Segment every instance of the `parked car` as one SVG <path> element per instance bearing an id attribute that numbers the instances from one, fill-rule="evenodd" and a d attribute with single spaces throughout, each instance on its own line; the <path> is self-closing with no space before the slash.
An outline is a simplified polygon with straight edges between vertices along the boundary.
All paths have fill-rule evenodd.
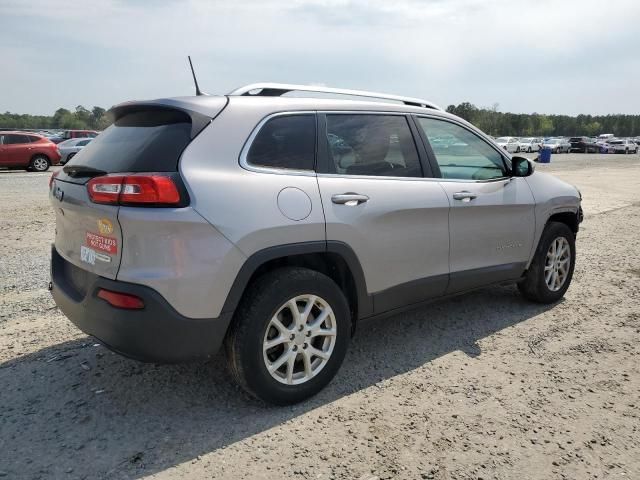
<path id="1" fill-rule="evenodd" d="M 0 167 L 14 169 L 25 169 L 29 171 L 44 172 L 52 165 L 57 165 L 61 157 L 58 151 L 57 146 L 46 138 L 40 135 L 16 131 L 2 131 L 0 134 Z"/>
<path id="2" fill-rule="evenodd" d="M 532 152 L 536 152 L 540 150 L 542 143 L 542 139 L 533 137 L 524 137 L 519 140 L 519 151 L 531 153 Z"/>
<path id="3" fill-rule="evenodd" d="M 65 130 L 61 135 L 64 141 L 72 138 L 95 138 L 99 132 L 92 130 Z"/>
<path id="4" fill-rule="evenodd" d="M 570 149 L 571 152 L 590 153 L 597 153 L 599 150 L 597 143 L 588 137 L 571 137 L 569 140 L 571 146 Z"/>
<path id="5" fill-rule="evenodd" d="M 66 140 L 58 144 L 58 148 L 61 155 L 60 163 L 65 164 L 74 157 L 76 153 L 86 146 L 93 139 L 89 138 L 76 138 L 72 139 Z"/>
<path id="6" fill-rule="evenodd" d="M 569 153 L 571 148 L 571 144 L 565 139 L 561 138 L 550 138 L 552 139 L 545 140 L 543 146 L 551 149 L 552 153 Z"/>
<path id="7" fill-rule="evenodd" d="M 638 152 L 638 145 L 630 140 L 628 139 L 612 139 L 607 142 L 608 145 L 609 153 L 622 153 L 626 154 Z"/>
<path id="8" fill-rule="evenodd" d="M 508 152 L 511 153 L 516 153 L 520 152 L 520 146 L 517 138 L 513 137 L 500 137 L 495 140 L 498 145 Z"/>
<path id="9" fill-rule="evenodd" d="M 388 316 L 442 297 L 493 284 L 516 283 L 526 299 L 548 304 L 561 300 L 571 282 L 575 260 L 575 239 L 582 217 L 580 192 L 574 187 L 550 175 L 534 171 L 534 164 L 524 157 L 513 157 L 474 126 L 424 100 L 339 89 L 255 83 L 225 95 L 123 103 L 110 110 L 116 121 L 51 179 L 50 200 L 56 214 L 56 232 L 51 261 L 51 291 L 57 305 L 78 327 L 117 352 L 142 360 L 171 362 L 212 357 L 223 343 L 233 376 L 246 391 L 267 402 L 290 405 L 320 391 L 337 373 L 355 331 L 366 328 L 366 320 Z M 372 97 L 382 101 L 348 101 L 332 98 L 315 99 L 280 95 L 291 91 Z M 432 148 L 432 139 L 454 137 L 455 150 Z"/>

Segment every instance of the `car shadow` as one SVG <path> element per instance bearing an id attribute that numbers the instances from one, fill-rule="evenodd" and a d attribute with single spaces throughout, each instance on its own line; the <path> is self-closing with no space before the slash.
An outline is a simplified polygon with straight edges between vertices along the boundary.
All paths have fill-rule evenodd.
<path id="1" fill-rule="evenodd" d="M 360 323 L 341 370 L 331 384 L 315 397 L 301 404 L 284 408 L 267 406 L 249 398 L 232 383 L 221 354 L 205 363 L 167 366 L 141 363 L 121 357 L 98 345 L 89 337 L 56 345 L 0 364 L 0 469 L 10 478 L 137 478 L 159 472 L 237 442 L 392 377 L 411 371 L 453 351 L 462 351 L 473 357 L 482 356 L 479 340 L 539 314 L 552 307 L 526 302 L 511 286 L 487 288 L 394 317 Z"/>

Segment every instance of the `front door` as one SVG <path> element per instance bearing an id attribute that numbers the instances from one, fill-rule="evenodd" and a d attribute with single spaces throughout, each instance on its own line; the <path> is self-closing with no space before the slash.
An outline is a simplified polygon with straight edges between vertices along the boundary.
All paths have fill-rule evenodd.
<path id="1" fill-rule="evenodd" d="M 501 152 L 465 126 L 439 118 L 417 117 L 417 122 L 423 131 L 435 161 L 434 170 L 438 169 L 442 178 L 440 183 L 448 198 L 451 206 L 449 219 L 450 231 L 450 267 L 451 275 L 447 293 L 452 293 L 500 281 L 519 278 L 524 271 L 532 249 L 535 227 L 534 198 L 525 178 L 510 177 L 508 164 Z M 452 137 L 456 140 L 445 145 L 437 140 L 443 136 Z"/>
<path id="2" fill-rule="evenodd" d="M 449 254 L 448 221 L 449 202 L 438 182 L 431 178 L 424 178 L 422 167 L 408 118 L 404 115 L 382 114 L 332 113 L 320 116 L 322 126 L 319 147 L 319 165 L 324 164 L 325 168 L 319 168 L 318 180 L 326 222 L 327 242 L 343 242 L 352 248 L 362 267 L 368 292 L 373 301 L 373 312 L 380 313 L 444 294 L 448 280 L 448 258 Z"/>

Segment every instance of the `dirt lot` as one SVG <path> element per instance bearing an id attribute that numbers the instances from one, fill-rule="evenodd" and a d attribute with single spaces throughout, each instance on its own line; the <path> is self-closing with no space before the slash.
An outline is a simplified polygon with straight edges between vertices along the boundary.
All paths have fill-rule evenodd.
<path id="1" fill-rule="evenodd" d="M 387 320 L 361 325 L 340 373 L 327 389 L 310 401 L 291 408 L 268 408 L 244 396 L 231 382 L 220 356 L 205 364 L 165 366 L 138 363 L 113 354 L 77 330 L 57 310 L 47 291 L 49 248 L 55 226 L 47 200 L 48 173 L 0 172 L 0 236 L 3 249 L 0 259 L 0 478 L 173 478 L 446 479 L 543 479 L 640 478 L 640 155 L 555 155 L 551 164 L 538 166 L 579 186 L 583 192 L 586 217 L 577 241 L 578 257 L 574 281 L 564 301 L 552 307 L 527 304 L 512 287 L 486 289 Z"/>

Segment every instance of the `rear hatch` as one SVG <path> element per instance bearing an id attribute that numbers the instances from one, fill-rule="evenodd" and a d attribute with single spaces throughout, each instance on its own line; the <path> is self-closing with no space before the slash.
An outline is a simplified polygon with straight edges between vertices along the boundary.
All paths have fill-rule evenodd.
<path id="1" fill-rule="evenodd" d="M 85 270 L 110 279 L 115 279 L 118 272 L 123 246 L 123 233 L 118 220 L 118 212 L 121 204 L 132 205 L 131 201 L 123 203 L 124 189 L 130 187 L 126 179 L 154 178 L 169 179 L 180 193 L 180 201 L 170 206 L 182 206 L 188 203 L 188 196 L 178 173 L 178 162 L 183 150 L 200 131 L 211 122 L 212 116 L 173 106 L 144 103 L 129 103 L 111 109 L 116 121 L 75 155 L 53 178 L 50 190 L 50 198 L 56 214 L 55 249 L 64 259 Z M 108 195 L 113 185 L 108 184 L 112 178 L 121 183 L 122 192 L 113 194 L 115 201 L 98 197 L 93 184 L 105 182 L 103 186 Z M 133 204 L 142 208 L 158 208 L 169 206 L 156 203 Z M 220 112 L 227 101 L 220 99 Z"/>

